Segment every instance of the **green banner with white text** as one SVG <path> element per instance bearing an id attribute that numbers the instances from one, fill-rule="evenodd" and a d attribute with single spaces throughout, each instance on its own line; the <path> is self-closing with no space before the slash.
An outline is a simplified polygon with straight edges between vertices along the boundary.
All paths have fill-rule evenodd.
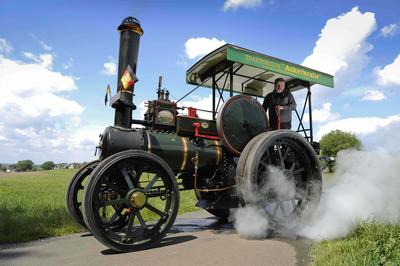
<path id="1" fill-rule="evenodd" d="M 247 65 L 266 70 L 277 73 L 294 78 L 297 78 L 303 80 L 308 81 L 315 84 L 319 84 L 330 87 L 334 87 L 333 76 L 314 70 L 298 65 L 287 62 L 286 61 L 271 57 L 253 53 L 245 50 L 237 49 L 232 47 L 228 47 L 227 52 L 227 60 L 240 63 Z"/>

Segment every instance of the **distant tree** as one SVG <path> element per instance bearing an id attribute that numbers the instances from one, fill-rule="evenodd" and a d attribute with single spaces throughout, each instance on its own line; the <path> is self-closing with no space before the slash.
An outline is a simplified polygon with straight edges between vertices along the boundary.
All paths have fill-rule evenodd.
<path id="1" fill-rule="evenodd" d="M 55 164 L 53 161 L 47 161 L 43 163 L 41 167 L 44 170 L 50 170 L 54 169 L 56 165 Z"/>
<path id="2" fill-rule="evenodd" d="M 321 151 L 322 156 L 336 156 L 338 152 L 342 150 L 353 149 L 357 149 L 357 150 L 361 149 L 362 145 L 361 141 L 357 137 L 355 134 L 348 132 L 344 132 L 340 130 L 335 130 L 323 136 L 320 141 L 320 145 L 322 152 Z"/>
<path id="3" fill-rule="evenodd" d="M 22 161 L 18 161 L 15 166 L 16 171 L 27 171 L 32 170 L 34 165 L 32 161 L 30 160 L 20 160 Z"/>
<path id="4" fill-rule="evenodd" d="M 10 164 L 9 167 L 10 170 L 15 170 L 16 168 L 16 164 Z"/>
<path id="5" fill-rule="evenodd" d="M 0 171 L 4 171 L 2 172 L 6 171 L 6 167 L 1 164 L 0 165 Z"/>

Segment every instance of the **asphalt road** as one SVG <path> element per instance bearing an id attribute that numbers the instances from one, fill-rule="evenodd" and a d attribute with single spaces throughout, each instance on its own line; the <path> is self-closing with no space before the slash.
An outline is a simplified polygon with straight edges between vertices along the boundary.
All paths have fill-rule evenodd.
<path id="1" fill-rule="evenodd" d="M 259 240 L 249 240 L 240 238 L 231 225 L 220 221 L 213 216 L 204 211 L 187 213 L 177 219 L 171 231 L 162 241 L 159 245 L 151 249 L 135 252 L 120 254 L 116 253 L 104 246 L 89 234 L 77 234 L 14 245 L 0 246 L 0 265 L 109 265 L 150 265 L 154 266 L 161 265 L 165 266 L 170 265 L 219 265 L 307 265 L 309 261 L 308 255 L 310 243 L 304 240 L 293 240 L 274 238 Z"/>

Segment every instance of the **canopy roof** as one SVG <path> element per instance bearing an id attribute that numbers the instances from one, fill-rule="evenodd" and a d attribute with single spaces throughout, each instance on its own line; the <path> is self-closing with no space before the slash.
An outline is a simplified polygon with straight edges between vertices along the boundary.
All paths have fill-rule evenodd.
<path id="1" fill-rule="evenodd" d="M 231 70 L 232 76 L 233 92 L 251 94 L 257 96 L 265 97 L 270 92 L 274 89 L 274 81 L 277 77 L 285 79 L 287 88 L 293 91 L 317 84 L 332 87 L 334 86 L 333 76 L 325 73 L 283 60 L 259 53 L 236 46 L 230 44 L 226 44 L 205 56 L 189 69 L 186 74 L 187 83 L 212 88 L 213 82 L 212 76 L 215 72 L 215 80 L 218 88 L 230 88 L 230 79 L 228 77 Z"/>

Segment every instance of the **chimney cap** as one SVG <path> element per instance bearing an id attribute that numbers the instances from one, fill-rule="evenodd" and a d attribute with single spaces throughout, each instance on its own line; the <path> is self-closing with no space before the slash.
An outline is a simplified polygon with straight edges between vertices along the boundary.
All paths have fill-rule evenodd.
<path id="1" fill-rule="evenodd" d="M 142 35 L 144 31 L 143 30 L 140 25 L 140 24 L 139 20 L 133 17 L 129 16 L 129 17 L 124 18 L 118 28 L 119 31 L 128 30 L 132 30 Z"/>

